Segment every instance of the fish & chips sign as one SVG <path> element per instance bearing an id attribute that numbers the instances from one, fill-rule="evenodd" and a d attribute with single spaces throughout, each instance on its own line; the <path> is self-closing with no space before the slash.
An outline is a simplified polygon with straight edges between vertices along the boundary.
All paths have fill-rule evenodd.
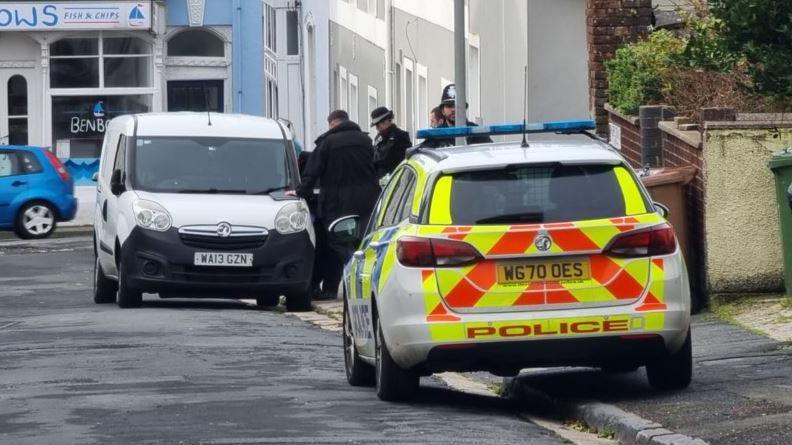
<path id="1" fill-rule="evenodd" d="M 144 29 L 151 29 L 151 1 L 136 1 L 94 2 L 88 1 L 74 2 L 57 1 L 47 2 L 0 2 L 0 31 L 55 30 Z"/>

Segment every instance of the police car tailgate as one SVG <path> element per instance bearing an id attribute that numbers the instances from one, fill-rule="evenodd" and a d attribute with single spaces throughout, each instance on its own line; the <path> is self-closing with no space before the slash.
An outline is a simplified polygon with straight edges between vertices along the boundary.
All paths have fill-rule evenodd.
<path id="1" fill-rule="evenodd" d="M 633 304 L 642 297 L 650 284 L 652 262 L 649 256 L 627 258 L 613 255 L 605 249 L 621 234 L 633 231 L 641 225 L 641 218 L 629 217 L 595 221 L 533 225 L 448 227 L 443 235 L 448 241 L 468 244 L 480 253 L 480 258 L 465 265 L 457 267 L 436 267 L 435 274 L 439 291 L 448 307 L 459 313 L 525 311 L 555 309 L 572 309 Z M 653 219 L 650 214 L 645 220 Z"/>

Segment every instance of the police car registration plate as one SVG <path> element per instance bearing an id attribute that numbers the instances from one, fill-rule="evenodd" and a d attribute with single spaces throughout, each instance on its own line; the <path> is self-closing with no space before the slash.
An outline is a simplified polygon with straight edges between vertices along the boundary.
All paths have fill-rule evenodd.
<path id="1" fill-rule="evenodd" d="M 199 266 L 210 266 L 233 267 L 253 267 L 253 254 L 229 253 L 210 253 L 196 252 L 194 255 L 194 265 Z"/>
<path id="2" fill-rule="evenodd" d="M 557 260 L 522 262 L 501 262 L 497 264 L 498 283 L 507 285 L 540 282 L 577 281 L 590 279 L 590 262 L 586 259 L 578 259 L 574 260 Z"/>

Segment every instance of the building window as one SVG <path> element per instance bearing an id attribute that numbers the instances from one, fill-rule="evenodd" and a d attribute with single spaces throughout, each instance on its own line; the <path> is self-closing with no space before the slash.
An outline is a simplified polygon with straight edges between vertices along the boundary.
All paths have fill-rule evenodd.
<path id="1" fill-rule="evenodd" d="M 403 62 L 404 70 L 403 80 L 404 82 L 404 110 L 406 127 L 405 129 L 412 137 L 415 133 L 415 103 L 416 105 L 415 89 L 414 68 L 413 63 L 410 59 L 404 58 Z"/>
<path id="2" fill-rule="evenodd" d="M 290 10 L 286 12 L 287 36 L 287 56 L 299 55 L 298 15 L 296 10 Z"/>
<path id="3" fill-rule="evenodd" d="M 417 101 L 416 124 L 417 129 L 429 127 L 428 116 L 430 110 L 428 106 L 428 80 L 427 82 L 428 75 L 427 68 L 419 64 L 416 65 L 417 77 Z"/>
<path id="4" fill-rule="evenodd" d="M 168 111 L 213 111 L 221 113 L 224 111 L 224 80 L 190 80 L 186 81 L 167 81 L 167 93 Z"/>
<path id="5" fill-rule="evenodd" d="M 468 84 L 469 119 L 472 121 L 480 120 L 481 116 L 480 85 L 480 55 L 479 48 L 471 45 L 469 48 Z"/>
<path id="6" fill-rule="evenodd" d="M 225 57 L 225 45 L 222 39 L 213 33 L 209 31 L 201 29 L 188 29 L 175 35 L 168 41 L 167 50 L 168 57 Z"/>
<path id="7" fill-rule="evenodd" d="M 349 78 L 349 111 L 350 119 L 354 122 L 359 122 L 359 102 L 358 77 L 350 73 Z"/>
<path id="8" fill-rule="evenodd" d="M 277 45 L 276 32 L 277 28 L 276 11 L 272 6 L 265 4 L 264 18 L 265 22 L 264 30 L 265 34 L 265 47 L 273 52 L 277 52 Z"/>
<path id="9" fill-rule="evenodd" d="M 377 89 L 371 86 L 368 86 L 367 103 L 367 114 L 364 118 L 370 117 L 372 111 L 378 107 L 378 93 Z M 376 136 L 376 129 L 372 127 L 371 134 L 372 138 Z"/>
<path id="10" fill-rule="evenodd" d="M 28 145 L 28 100 L 27 81 L 22 75 L 14 75 L 9 79 L 7 87 L 8 101 L 8 143 L 12 145 Z"/>
<path id="11" fill-rule="evenodd" d="M 339 96 L 337 101 L 339 109 L 347 111 L 348 109 L 349 87 L 348 82 L 347 70 L 343 67 L 339 67 Z"/>
<path id="12" fill-rule="evenodd" d="M 273 119 L 279 117 L 278 100 L 278 89 L 276 81 L 273 79 L 267 79 L 266 85 L 267 93 L 266 101 L 265 106 L 265 116 Z"/>
<path id="13" fill-rule="evenodd" d="M 122 87 L 150 87 L 152 83 L 152 54 L 151 45 L 141 39 L 126 37 L 101 37 L 97 38 L 66 38 L 50 44 L 50 87 L 54 89 Z"/>

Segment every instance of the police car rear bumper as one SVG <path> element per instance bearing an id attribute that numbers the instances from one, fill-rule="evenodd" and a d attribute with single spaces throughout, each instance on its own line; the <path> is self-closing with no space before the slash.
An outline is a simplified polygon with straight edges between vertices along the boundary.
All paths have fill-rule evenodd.
<path id="1" fill-rule="evenodd" d="M 264 242 L 242 248 L 213 248 L 186 244 L 174 227 L 164 233 L 135 228 L 123 245 L 123 260 L 127 266 L 129 285 L 145 292 L 162 293 L 166 296 L 193 297 L 242 297 L 257 293 L 275 293 L 284 294 L 305 291 L 310 285 L 314 254 L 314 246 L 307 231 L 289 235 L 282 235 L 275 232 L 270 233 Z M 221 252 L 250 253 L 254 255 L 253 267 L 216 267 L 194 266 L 194 260 L 196 252 Z"/>
<path id="2" fill-rule="evenodd" d="M 432 372 L 455 371 L 491 371 L 499 369 L 553 366 L 605 366 L 631 364 L 638 366 L 678 350 L 684 342 L 690 325 L 689 309 L 683 305 L 669 304 L 665 311 L 635 312 L 638 305 L 568 311 L 521 312 L 506 314 L 491 314 L 459 315 L 459 321 L 434 323 L 426 321 L 425 317 L 406 317 L 390 321 L 386 340 L 391 354 L 399 366 Z M 443 333 L 454 333 L 447 341 L 443 341 Z M 433 338 L 432 331 L 441 333 Z M 642 322 L 644 327 L 635 330 Z M 426 337 L 427 327 L 431 335 Z"/>

